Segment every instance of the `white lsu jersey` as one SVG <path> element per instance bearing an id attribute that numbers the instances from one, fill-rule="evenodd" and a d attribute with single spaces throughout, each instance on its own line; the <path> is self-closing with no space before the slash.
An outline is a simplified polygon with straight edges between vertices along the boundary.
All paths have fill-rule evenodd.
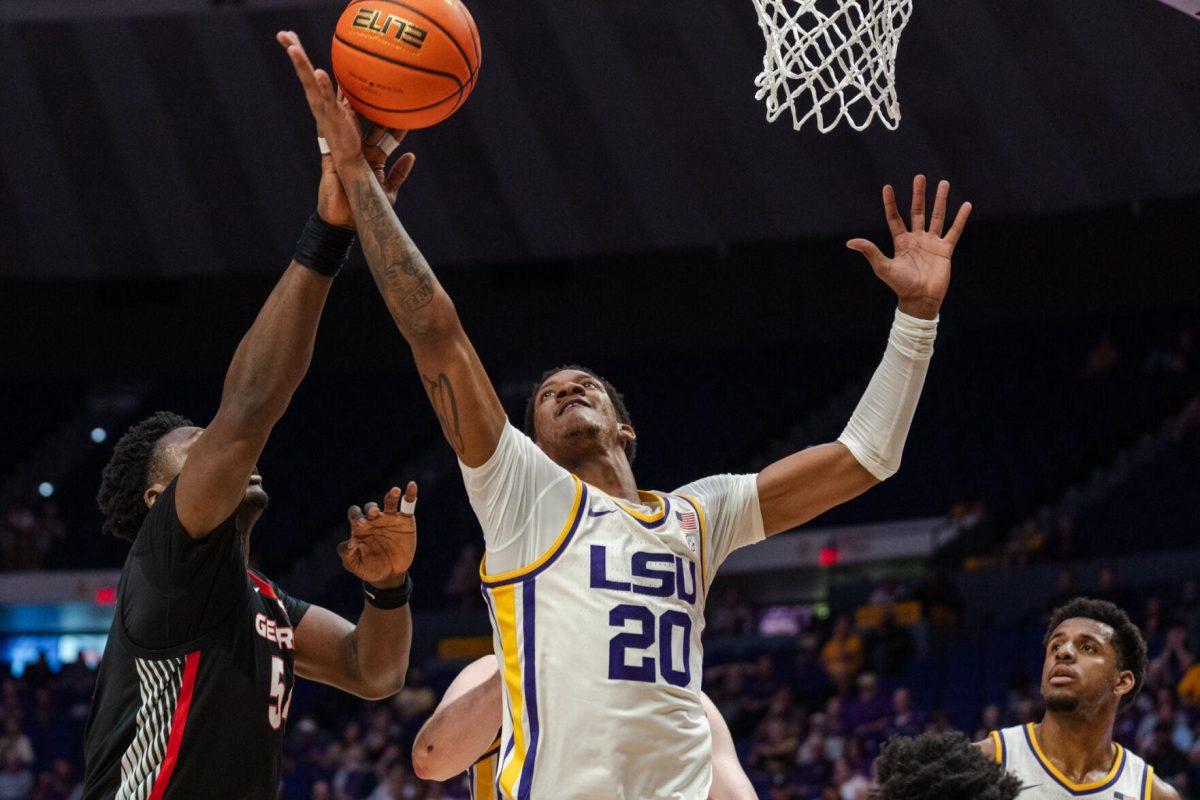
<path id="1" fill-rule="evenodd" d="M 481 573 L 502 678 L 504 720 L 495 778 L 497 798 L 573 800 L 650 800 L 654 798 L 705 799 L 711 783 L 711 736 L 700 698 L 705 597 L 717 563 L 735 546 L 763 538 L 753 476 L 717 476 L 690 486 L 709 493 L 710 501 L 682 490 L 671 494 L 641 492 L 642 506 L 618 501 L 553 464 L 527 437 L 508 426 L 495 456 L 476 471 L 464 467 L 468 490 L 486 531 L 511 517 L 521 536 L 490 535 Z M 714 546 L 711 509 L 726 521 L 722 544 Z M 517 513 L 494 513 L 498 505 L 516 505 Z"/>
<path id="2" fill-rule="evenodd" d="M 1031 724 L 1008 728 L 990 733 L 996 749 L 996 760 L 1021 781 L 1024 787 L 1019 796 L 1021 800 L 1077 800 L 1089 798 L 1096 800 L 1151 800 L 1154 770 L 1140 758 L 1114 742 L 1117 750 L 1110 772 L 1101 779 L 1087 784 L 1077 784 L 1071 781 L 1046 758 L 1036 738 L 1035 725 Z"/>

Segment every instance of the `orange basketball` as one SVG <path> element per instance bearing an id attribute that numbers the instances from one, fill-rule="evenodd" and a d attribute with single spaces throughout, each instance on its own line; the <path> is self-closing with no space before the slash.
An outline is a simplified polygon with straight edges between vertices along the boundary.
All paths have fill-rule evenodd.
<path id="1" fill-rule="evenodd" d="M 355 0 L 346 7 L 338 21 L 332 45 L 332 67 L 338 83 L 351 105 L 364 117 L 390 128 L 417 129 L 431 126 L 448 117 L 463 104 L 475 86 L 481 59 L 480 39 L 473 18 L 460 0 Z"/>

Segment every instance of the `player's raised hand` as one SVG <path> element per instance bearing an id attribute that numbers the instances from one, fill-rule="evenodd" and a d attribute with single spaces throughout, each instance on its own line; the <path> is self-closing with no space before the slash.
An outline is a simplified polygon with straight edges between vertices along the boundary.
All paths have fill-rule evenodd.
<path id="1" fill-rule="evenodd" d="M 276 36 L 277 41 L 286 51 L 304 91 L 311 112 L 317 125 L 318 136 L 324 138 L 330 149 L 333 164 L 348 163 L 362 157 L 362 143 L 361 130 L 355 113 L 345 101 L 339 98 L 330 75 L 324 70 L 314 68 L 296 34 L 290 31 L 281 31 Z"/>
<path id="2" fill-rule="evenodd" d="M 417 536 L 415 520 L 413 514 L 417 497 L 417 483 L 409 481 L 402 498 L 400 487 L 393 487 L 385 496 L 382 509 L 376 502 L 368 503 L 365 507 L 353 506 L 347 511 L 351 537 L 337 546 L 344 568 L 361 579 L 380 588 L 392 588 L 402 583 L 415 555 Z"/>
<path id="3" fill-rule="evenodd" d="M 317 210 L 322 219 L 331 224 L 351 228 L 355 227 L 353 214 L 336 171 L 335 159 L 353 159 L 359 156 L 363 157 L 385 190 L 390 202 L 394 203 L 400 187 L 407 178 L 415 161 L 413 153 L 404 153 L 387 169 L 389 157 L 408 131 L 374 127 L 363 137 L 360 121 L 339 90 L 335 90 L 327 72 L 314 69 L 296 34 L 290 30 L 277 33 L 277 40 L 286 51 L 305 92 L 306 99 L 317 124 L 318 136 L 326 140 L 330 152 L 321 156 L 322 179 L 318 191 Z"/>
<path id="4" fill-rule="evenodd" d="M 961 205 L 949 230 L 942 235 L 950 184 L 943 180 L 938 185 L 933 209 L 926 228 L 925 204 L 926 196 L 926 179 L 922 174 L 914 177 L 910 231 L 898 211 L 894 189 L 889 185 L 883 187 L 883 200 L 886 219 L 893 238 L 894 255 L 888 258 L 869 240 L 858 238 L 848 241 L 846 246 L 863 254 L 875 272 L 898 296 L 900 310 L 911 315 L 931 319 L 936 316 L 948 288 L 951 271 L 951 257 L 972 208 L 970 202 Z"/>

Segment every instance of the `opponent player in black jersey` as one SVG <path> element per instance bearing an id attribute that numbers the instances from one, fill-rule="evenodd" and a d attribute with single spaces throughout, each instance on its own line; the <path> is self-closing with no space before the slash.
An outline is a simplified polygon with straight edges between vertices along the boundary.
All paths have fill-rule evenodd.
<path id="1" fill-rule="evenodd" d="M 321 312 L 332 282 L 353 241 L 353 218 L 328 156 L 324 157 L 317 207 L 290 263 L 232 358 L 217 415 L 203 430 L 175 414 L 160 412 L 134 426 L 117 444 L 98 493 L 106 532 L 133 542 L 120 579 L 117 605 L 86 731 L 85 800 L 270 800 L 278 795 L 281 745 L 296 673 L 369 699 L 390 696 L 403 686 L 411 643 L 408 569 L 415 551 L 416 530 L 412 514 L 417 485 L 391 489 L 382 504 L 349 509 L 350 538 L 338 549 L 345 567 L 364 581 L 365 604 L 356 626 L 327 610 L 291 598 L 271 581 L 247 569 L 250 535 L 268 501 L 255 462 L 307 369 Z M 393 198 L 408 172 L 404 161 L 382 182 Z M 387 154 L 372 145 L 363 154 L 380 166 Z"/>

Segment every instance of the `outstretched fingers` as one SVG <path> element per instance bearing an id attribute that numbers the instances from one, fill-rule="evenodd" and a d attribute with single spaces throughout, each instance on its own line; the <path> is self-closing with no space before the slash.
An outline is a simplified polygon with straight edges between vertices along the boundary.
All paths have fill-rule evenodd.
<path id="1" fill-rule="evenodd" d="M 929 224 L 929 232 L 941 237 L 943 227 L 947 200 L 950 187 L 949 182 L 945 180 L 941 180 L 938 184 L 936 192 L 935 201 Z"/>
<path id="2" fill-rule="evenodd" d="M 904 221 L 899 213 L 896 201 L 895 193 L 893 188 L 890 184 L 883 186 L 882 195 L 886 219 L 891 235 L 895 238 L 907 232 Z"/>
<path id="3" fill-rule="evenodd" d="M 914 177 L 913 184 L 911 207 L 911 231 L 917 233 L 925 230 L 925 208 L 926 180 L 924 175 L 919 174 Z"/>
<path id="4" fill-rule="evenodd" d="M 957 243 L 962 233 L 972 209 L 972 204 L 968 202 L 964 202 L 956 214 L 954 222 L 944 238 L 944 240 L 953 245 Z"/>
<path id="5" fill-rule="evenodd" d="M 879 269 L 885 266 L 888 260 L 876 245 L 868 240 L 860 238 L 850 240 L 846 244 L 847 247 L 860 253 L 865 257 L 874 269 Z"/>
<path id="6" fill-rule="evenodd" d="M 297 35 L 289 30 L 277 33 L 277 40 L 285 50 L 301 83 L 310 106 L 314 112 L 326 104 L 336 101 L 331 79 L 325 71 L 314 68 Z"/>

